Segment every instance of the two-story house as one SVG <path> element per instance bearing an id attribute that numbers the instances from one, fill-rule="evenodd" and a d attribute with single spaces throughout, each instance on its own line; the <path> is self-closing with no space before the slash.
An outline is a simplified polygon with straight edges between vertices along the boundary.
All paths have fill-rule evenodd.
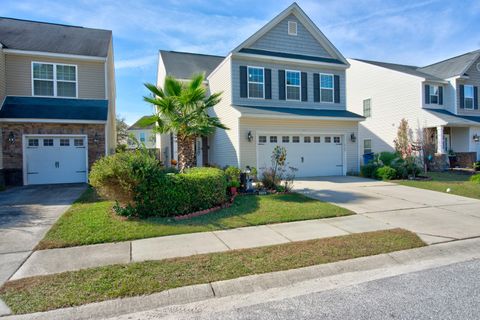
<path id="1" fill-rule="evenodd" d="M 480 78 L 480 50 L 471 52 L 423 67 L 354 59 L 349 60 L 351 66 L 347 72 L 349 110 L 362 114 L 367 119 L 359 125 L 360 154 L 372 152 L 393 151 L 398 126 L 402 118 L 407 119 L 412 130 L 411 135 L 412 141 L 420 145 L 430 141 L 435 145 L 437 158 L 447 159 L 446 154 L 452 151 L 456 154 L 459 166 L 470 166 L 475 161 L 480 159 L 480 113 L 478 105 Z"/>
<path id="2" fill-rule="evenodd" d="M 298 168 L 297 177 L 343 175 L 350 171 L 358 171 L 358 122 L 364 118 L 346 109 L 346 83 L 345 70 L 350 66 L 347 61 L 297 4 L 294 3 L 224 57 L 160 51 L 157 85 L 162 86 L 166 75 L 170 75 L 180 79 L 188 79 L 192 73 L 205 72 L 210 92 L 223 92 L 222 100 L 212 111 L 230 130 L 216 130 L 215 134 L 197 141 L 197 157 L 201 164 L 232 165 L 244 169 L 248 166 L 263 168 L 271 166 L 271 155 L 274 147 L 278 145 L 287 148 L 287 161 L 289 165 Z M 165 134 L 160 140 L 163 156 L 175 157 L 175 141 Z"/>
<path id="3" fill-rule="evenodd" d="M 96 159 L 107 154 L 114 152 L 116 139 L 115 126 L 115 88 L 112 37 L 111 31 L 7 18 L 0 18 L 0 97 L 1 167 L 7 184 L 39 184 L 87 182 L 89 168 Z"/>
<path id="4" fill-rule="evenodd" d="M 137 148 L 139 143 L 144 146 L 148 149 L 157 149 L 157 134 L 153 131 L 154 125 L 145 126 L 139 125 L 143 120 L 149 116 L 144 116 L 138 120 L 126 130 L 129 136 L 127 140 L 127 148 L 132 149 Z M 131 139 L 132 136 L 135 139 Z"/>

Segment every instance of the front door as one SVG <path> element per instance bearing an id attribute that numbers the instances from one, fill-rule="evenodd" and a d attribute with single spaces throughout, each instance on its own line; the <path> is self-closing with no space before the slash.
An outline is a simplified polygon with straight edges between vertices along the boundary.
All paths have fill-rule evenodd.
<path id="1" fill-rule="evenodd" d="M 444 138 L 443 145 L 445 152 L 448 153 L 451 149 L 451 145 L 450 134 L 444 134 Z"/>

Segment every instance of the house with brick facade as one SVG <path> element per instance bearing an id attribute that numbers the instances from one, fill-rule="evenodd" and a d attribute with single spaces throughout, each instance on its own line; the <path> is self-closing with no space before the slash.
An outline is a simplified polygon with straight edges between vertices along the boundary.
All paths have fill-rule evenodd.
<path id="1" fill-rule="evenodd" d="M 87 182 L 89 169 L 94 161 L 101 157 L 114 152 L 116 142 L 115 123 L 115 89 L 112 32 L 108 30 L 93 29 L 80 27 L 7 18 L 0 18 L 0 167 L 6 185 L 21 185 Z"/>

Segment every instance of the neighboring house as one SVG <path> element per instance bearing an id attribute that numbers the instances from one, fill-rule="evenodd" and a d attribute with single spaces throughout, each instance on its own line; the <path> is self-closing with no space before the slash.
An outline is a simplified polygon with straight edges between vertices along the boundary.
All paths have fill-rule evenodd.
<path id="1" fill-rule="evenodd" d="M 445 155 L 451 150 L 456 153 L 461 166 L 470 166 L 473 161 L 480 159 L 480 113 L 478 105 L 478 88 L 480 84 L 480 50 L 471 52 L 424 67 L 420 67 L 364 60 L 349 60 L 351 66 L 347 73 L 347 78 L 349 110 L 362 114 L 367 118 L 359 126 L 360 154 L 371 152 L 393 151 L 398 126 L 402 118 L 407 119 L 412 130 L 412 141 L 422 141 L 427 135 L 436 144 L 436 154 Z M 424 132 L 429 132 L 424 137 Z"/>
<path id="2" fill-rule="evenodd" d="M 222 100 L 212 111 L 230 130 L 216 130 L 215 134 L 197 141 L 197 159 L 199 164 L 232 165 L 244 169 L 249 165 L 262 169 L 271 165 L 271 155 L 274 147 L 278 145 L 287 148 L 287 162 L 298 169 L 297 177 L 343 175 L 350 171 L 358 171 L 358 122 L 364 118 L 346 109 L 346 96 L 345 71 L 349 66 L 348 62 L 295 2 L 224 57 L 162 51 L 160 52 L 157 84 L 162 87 L 166 74 L 183 80 L 188 79 L 193 73 L 204 72 L 207 77 L 206 84 L 211 92 L 223 92 Z M 175 143 L 172 137 L 163 134 L 160 144 L 164 156 L 175 157 Z"/>
<path id="3" fill-rule="evenodd" d="M 114 152 L 116 142 L 115 123 L 115 91 L 112 31 L 6 18 L 0 18 L 0 97 L 1 165 L 7 184 L 39 184 L 87 182 L 89 169 L 94 161 L 100 157 Z"/>
<path id="4" fill-rule="evenodd" d="M 149 116 L 145 116 L 136 121 L 133 125 L 128 128 L 127 132 L 129 135 L 127 147 L 131 149 L 139 147 L 135 141 L 144 144 L 147 149 L 156 149 L 157 147 L 156 139 L 156 135 L 153 131 L 154 126 L 153 124 L 149 126 L 145 127 L 140 125 L 142 120 Z M 130 135 L 134 135 L 133 136 L 136 140 L 130 139 Z"/>

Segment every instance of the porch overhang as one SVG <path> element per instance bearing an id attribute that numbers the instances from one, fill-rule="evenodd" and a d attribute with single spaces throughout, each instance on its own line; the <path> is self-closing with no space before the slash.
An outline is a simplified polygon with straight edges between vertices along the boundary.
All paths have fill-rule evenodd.
<path id="1" fill-rule="evenodd" d="M 436 121 L 429 121 L 432 127 L 437 126 L 463 127 L 480 126 L 480 116 L 470 116 L 456 115 L 446 110 L 440 109 L 428 109 L 430 110 L 423 109 L 427 114 L 434 117 Z"/>
<path id="2" fill-rule="evenodd" d="M 281 107 L 246 106 L 242 106 L 234 105 L 233 108 L 240 113 L 240 118 L 269 118 L 305 120 L 318 120 L 341 121 L 350 121 L 359 122 L 364 120 L 364 117 L 355 113 L 345 110 L 336 110 L 314 109 L 301 108 Z"/>

